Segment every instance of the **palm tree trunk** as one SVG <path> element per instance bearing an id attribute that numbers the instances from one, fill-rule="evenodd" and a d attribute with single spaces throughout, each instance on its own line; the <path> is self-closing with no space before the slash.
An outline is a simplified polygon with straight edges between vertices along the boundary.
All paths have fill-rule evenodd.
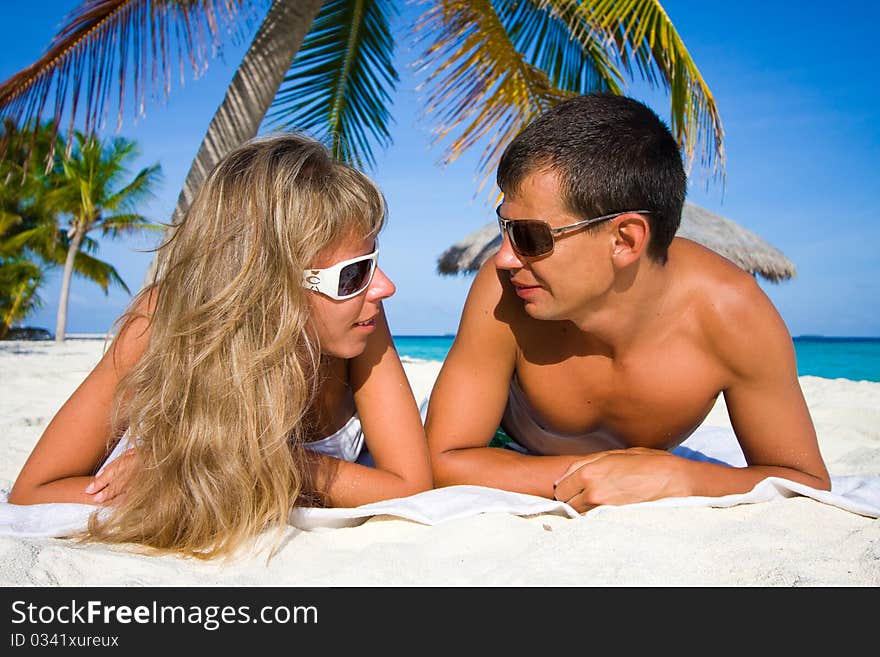
<path id="1" fill-rule="evenodd" d="M 55 343 L 63 343 L 65 339 L 66 326 L 70 286 L 72 277 L 74 261 L 79 250 L 85 235 L 84 231 L 78 228 L 74 230 L 68 250 L 63 273 L 62 285 L 59 299 L 59 303 L 56 326 L 55 339 Z"/>
<path id="2" fill-rule="evenodd" d="M 209 126 L 206 134 L 186 178 L 172 217 L 173 222 L 180 221 L 208 174 L 222 157 L 240 144 L 256 135 L 260 125 L 316 16 L 324 0 L 274 0 L 263 22 L 258 30 Z M 151 282 L 157 264 L 155 255 L 146 274 L 145 284 Z"/>

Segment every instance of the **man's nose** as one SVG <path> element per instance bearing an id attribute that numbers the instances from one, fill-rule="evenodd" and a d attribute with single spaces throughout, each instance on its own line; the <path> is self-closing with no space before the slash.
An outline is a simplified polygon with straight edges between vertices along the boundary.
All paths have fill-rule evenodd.
<path id="1" fill-rule="evenodd" d="M 503 233 L 501 247 L 494 257 L 494 262 L 497 269 L 508 270 L 518 269 L 523 267 L 523 262 L 518 255 L 513 249 L 509 238 L 506 233 Z"/>

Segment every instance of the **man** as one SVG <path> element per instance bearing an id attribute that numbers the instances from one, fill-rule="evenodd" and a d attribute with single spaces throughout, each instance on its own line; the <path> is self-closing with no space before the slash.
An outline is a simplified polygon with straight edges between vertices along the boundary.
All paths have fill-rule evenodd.
<path id="1" fill-rule="evenodd" d="M 590 94 L 565 101 L 535 120 L 509 144 L 500 161 L 496 179 L 504 195 L 497 212 L 503 239 L 499 252 L 481 268 L 470 289 L 456 339 L 434 386 L 426 423 L 436 485 L 476 484 L 560 499 L 580 511 L 602 504 L 623 504 L 666 497 L 715 496 L 745 492 L 772 475 L 828 491 L 831 484 L 797 377 L 793 344 L 783 320 L 752 277 L 729 261 L 692 241 L 675 237 L 687 186 L 680 151 L 668 129 L 650 109 L 635 100 L 608 94 Z M 684 459 L 669 453 L 699 426 L 722 392 L 747 468 Z M 500 424 L 518 450 L 488 446 Z"/>

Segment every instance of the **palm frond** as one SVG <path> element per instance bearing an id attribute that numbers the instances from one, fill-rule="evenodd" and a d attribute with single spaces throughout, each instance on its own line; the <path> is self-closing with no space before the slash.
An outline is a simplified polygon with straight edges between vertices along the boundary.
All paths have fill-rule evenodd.
<path id="1" fill-rule="evenodd" d="M 37 292 L 44 279 L 44 270 L 34 263 L 22 258 L 8 259 L 0 258 L 0 339 L 3 338 L 12 324 L 22 319 L 28 314 L 42 306 L 43 302 Z"/>
<path id="2" fill-rule="evenodd" d="M 70 244 L 70 237 L 55 224 L 44 224 L 18 233 L 2 241 L 2 252 L 14 253 L 26 250 L 38 256 L 46 266 L 52 267 L 64 264 Z M 81 251 L 89 253 L 97 252 L 100 244 L 86 234 L 80 247 Z"/>
<path id="3" fill-rule="evenodd" d="M 143 230 L 152 231 L 164 231 L 165 226 L 161 224 L 151 222 L 148 218 L 138 214 L 118 214 L 108 217 L 103 217 L 98 224 L 101 230 L 102 235 L 112 238 L 116 238 L 121 235 L 137 233 Z"/>
<path id="4" fill-rule="evenodd" d="M 421 18 L 415 28 L 433 40 L 419 65 L 428 74 L 424 86 L 430 88 L 428 110 L 437 125 L 435 143 L 452 138 L 443 155 L 444 164 L 455 160 L 461 152 L 485 138 L 487 145 L 478 166 L 485 171 L 494 169 L 504 145 L 538 113 L 572 95 L 598 91 L 623 92 L 624 79 L 639 75 L 651 85 L 662 85 L 670 92 L 671 128 L 683 150 L 690 169 L 698 144 L 702 144 L 702 164 L 723 177 L 723 131 L 719 114 L 711 92 L 658 0 L 477 0 L 473 2 L 439 0 Z"/>
<path id="5" fill-rule="evenodd" d="M 104 207 L 110 210 L 121 209 L 130 209 L 147 199 L 155 197 L 154 189 L 156 185 L 162 181 L 161 165 L 156 164 L 140 170 L 130 182 L 108 197 L 104 203 Z"/>
<path id="6" fill-rule="evenodd" d="M 392 0 L 328 0 L 322 7 L 275 99 L 269 118 L 274 125 L 308 131 L 327 141 L 335 157 L 359 166 L 375 164 L 374 143 L 383 147 L 390 143 L 390 99 L 399 78 L 393 64 L 394 42 L 390 34 L 391 17 L 397 10 Z"/>
<path id="7" fill-rule="evenodd" d="M 170 90 L 175 46 L 180 74 L 184 78 L 185 59 L 189 60 L 194 76 L 199 75 L 216 52 L 222 30 L 235 31 L 241 28 L 236 18 L 245 0 L 191 0 L 184 2 L 169 0 L 86 0 L 70 14 L 43 56 L 34 63 L 0 84 L 0 116 L 11 118 L 15 124 L 22 125 L 33 120 L 37 125 L 48 105 L 54 134 L 65 111 L 70 115 L 69 138 L 82 108 L 84 131 L 89 134 L 97 129 L 105 117 L 106 102 L 116 90 L 118 109 L 117 124 L 121 126 L 129 73 L 132 77 L 133 103 L 136 113 L 143 114 L 147 89 L 155 91 L 160 85 L 166 98 Z M 85 108 L 79 107 L 83 95 Z"/>
<path id="8" fill-rule="evenodd" d="M 62 174 L 52 189 L 46 193 L 47 202 L 61 213 L 70 215 L 74 224 L 80 224 L 86 232 L 100 225 L 103 216 L 121 211 L 120 215 L 137 215 L 135 211 L 139 203 L 154 196 L 155 185 L 161 180 L 161 166 L 157 164 L 142 169 L 132 178 L 126 182 L 128 171 L 126 162 L 137 154 L 136 144 L 123 138 L 115 138 L 104 142 L 93 136 L 86 136 L 77 131 L 75 147 L 70 156 L 62 162 Z"/>
<path id="9" fill-rule="evenodd" d="M 59 237 L 57 224 L 51 223 L 46 223 L 23 231 L 3 240 L 3 252 L 13 252 L 28 248 L 46 261 L 56 262 L 54 255 L 57 241 Z"/>
<path id="10" fill-rule="evenodd" d="M 720 115 L 711 92 L 668 15 L 658 0 L 588 0 L 578 4 L 578 11 L 586 28 L 605 34 L 623 68 L 632 76 L 634 65 L 643 79 L 653 85 L 661 84 L 670 91 L 671 111 L 671 130 L 684 151 L 689 169 L 701 141 L 701 163 L 717 175 L 723 176 L 724 161 L 723 132 Z"/>
<path id="11" fill-rule="evenodd" d="M 416 25 L 416 31 L 432 41 L 418 64 L 419 71 L 428 74 L 425 84 L 430 87 L 426 112 L 439 125 L 435 130 L 435 143 L 443 141 L 454 131 L 460 131 L 445 148 L 444 163 L 452 162 L 465 150 L 485 139 L 486 143 L 479 164 L 482 171 L 489 172 L 494 168 L 505 146 L 524 125 L 553 105 L 576 94 L 575 92 L 555 86 L 547 74 L 529 61 L 516 47 L 501 18 L 489 0 L 442 0 L 423 14 Z M 484 186 L 488 178 L 487 173 L 479 187 Z"/>
<path id="12" fill-rule="evenodd" d="M 10 212 L 0 208 L 0 247 L 2 249 L 3 241 L 13 233 L 14 229 L 20 226 L 23 221 L 19 213 Z"/>
<path id="13" fill-rule="evenodd" d="M 114 267 L 108 263 L 97 259 L 81 251 L 76 254 L 74 261 L 74 272 L 81 277 L 89 280 L 97 284 L 101 287 L 105 294 L 108 294 L 110 285 L 118 286 L 130 294 L 129 289 Z"/>
<path id="14" fill-rule="evenodd" d="M 623 76 L 615 64 L 613 53 L 609 53 L 603 42 L 603 35 L 588 29 L 584 29 L 583 20 L 577 8 L 579 3 L 568 0 L 510 0 L 493 2 L 501 21 L 510 36 L 513 45 L 529 63 L 544 71 L 554 86 L 579 94 L 600 91 L 622 93 Z"/>
<path id="15" fill-rule="evenodd" d="M 80 251 L 87 253 L 95 253 L 99 250 L 100 244 L 97 240 L 86 235 L 83 238 L 82 244 L 80 246 Z M 63 264 L 70 244 L 69 238 L 65 235 L 59 246 L 56 253 L 56 257 L 60 258 L 58 264 Z"/>

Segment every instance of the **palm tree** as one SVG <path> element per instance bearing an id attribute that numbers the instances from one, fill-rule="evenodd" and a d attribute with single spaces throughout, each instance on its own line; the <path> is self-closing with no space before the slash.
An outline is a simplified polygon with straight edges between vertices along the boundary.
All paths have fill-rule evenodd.
<path id="1" fill-rule="evenodd" d="M 78 146 L 71 159 L 65 159 L 52 126 L 45 122 L 36 129 L 19 130 L 10 121 L 1 126 L 0 139 L 6 146 L 4 156 L 0 161 L 0 282 L 0 339 L 14 323 L 42 304 L 38 291 L 48 271 L 65 264 L 65 289 L 62 293 L 62 308 L 66 309 L 71 272 L 99 285 L 106 295 L 111 284 L 129 290 L 113 266 L 90 255 L 98 250 L 98 242 L 86 234 L 96 227 L 112 237 L 124 231 L 154 226 L 138 215 L 124 214 L 107 217 L 101 215 L 103 211 L 129 207 L 149 193 L 159 174 L 157 166 L 145 169 L 133 182 L 115 194 L 110 189 L 125 172 L 124 164 L 134 153 L 134 143 L 116 139 L 103 152 L 97 140 L 76 135 Z M 81 207 L 87 203 L 99 217 L 82 233 L 84 222 L 76 220 L 85 214 Z M 59 225 L 69 217 L 74 219 L 63 231 Z M 59 322 L 62 341 L 65 322 Z"/>
<path id="2" fill-rule="evenodd" d="M 0 129 L 0 138 L 7 144 L 6 155 L 0 162 L 0 339 L 4 338 L 13 324 L 21 320 L 43 304 L 37 290 L 45 280 L 45 273 L 55 264 L 42 257 L 39 241 L 33 239 L 33 231 L 41 225 L 54 225 L 54 215 L 47 205 L 46 198 L 54 171 L 54 164 L 47 173 L 37 162 L 44 159 L 55 146 L 51 129 L 47 124 L 32 132 L 33 144 L 25 144 L 26 136 L 7 121 Z M 26 151 L 34 153 L 36 157 L 28 158 Z"/>
<path id="3" fill-rule="evenodd" d="M 698 149 L 703 165 L 723 175 L 722 124 L 711 92 L 658 0 L 422 0 L 428 7 L 409 33 L 425 50 L 419 66 L 427 91 L 426 115 L 436 122 L 437 142 L 446 142 L 444 160 L 449 163 L 473 145 L 483 144 L 482 172 L 491 172 L 505 142 L 539 112 L 569 96 L 602 89 L 621 94 L 626 80 L 637 76 L 670 91 L 671 127 L 691 163 Z M 185 210 L 210 169 L 225 153 L 256 133 L 274 101 L 272 117 L 279 126 L 310 130 L 326 136 L 337 156 L 355 163 L 373 162 L 373 145 L 389 143 L 390 100 L 398 78 L 392 62 L 394 46 L 389 23 L 397 10 L 390 0 L 272 0 L 210 125 L 180 193 L 175 218 Z M 43 57 L 0 85 L 0 114 L 18 122 L 39 117 L 54 93 L 52 120 L 56 125 L 65 109 L 90 132 L 101 122 L 112 87 L 118 88 L 118 123 L 122 122 L 128 71 L 134 69 L 134 105 L 141 111 L 148 86 L 162 84 L 166 95 L 170 87 L 172 35 L 177 34 L 181 61 L 188 56 L 196 72 L 208 62 L 208 46 L 242 33 L 240 13 L 266 7 L 266 1 L 222 0 L 88 0 L 73 11 Z"/>
<path id="4" fill-rule="evenodd" d="M 10 243 L 9 234 L 13 224 L 8 216 L 3 216 L 0 220 L 0 340 L 6 336 L 13 323 L 22 319 L 41 305 L 41 299 L 36 293 L 43 280 L 44 270 L 37 264 L 31 261 L 22 253 L 22 249 L 14 248 Z"/>
<path id="5" fill-rule="evenodd" d="M 137 204 L 151 195 L 162 173 L 158 164 L 143 168 L 128 183 L 122 180 L 127 174 L 126 164 L 136 155 L 135 143 L 119 137 L 105 143 L 93 135 L 86 136 L 77 131 L 71 157 L 62 160 L 62 172 L 56 188 L 49 192 L 49 203 L 69 219 L 69 226 L 58 237 L 67 244 L 55 335 L 56 342 L 64 342 L 65 336 L 69 291 L 76 260 L 80 259 L 80 270 L 86 269 L 91 279 L 101 284 L 105 292 L 111 282 L 129 290 L 114 268 L 107 266 L 82 252 L 83 245 L 93 250 L 96 243 L 86 243 L 89 233 L 98 229 L 104 237 L 116 238 L 120 235 L 160 227 L 135 211 Z"/>

